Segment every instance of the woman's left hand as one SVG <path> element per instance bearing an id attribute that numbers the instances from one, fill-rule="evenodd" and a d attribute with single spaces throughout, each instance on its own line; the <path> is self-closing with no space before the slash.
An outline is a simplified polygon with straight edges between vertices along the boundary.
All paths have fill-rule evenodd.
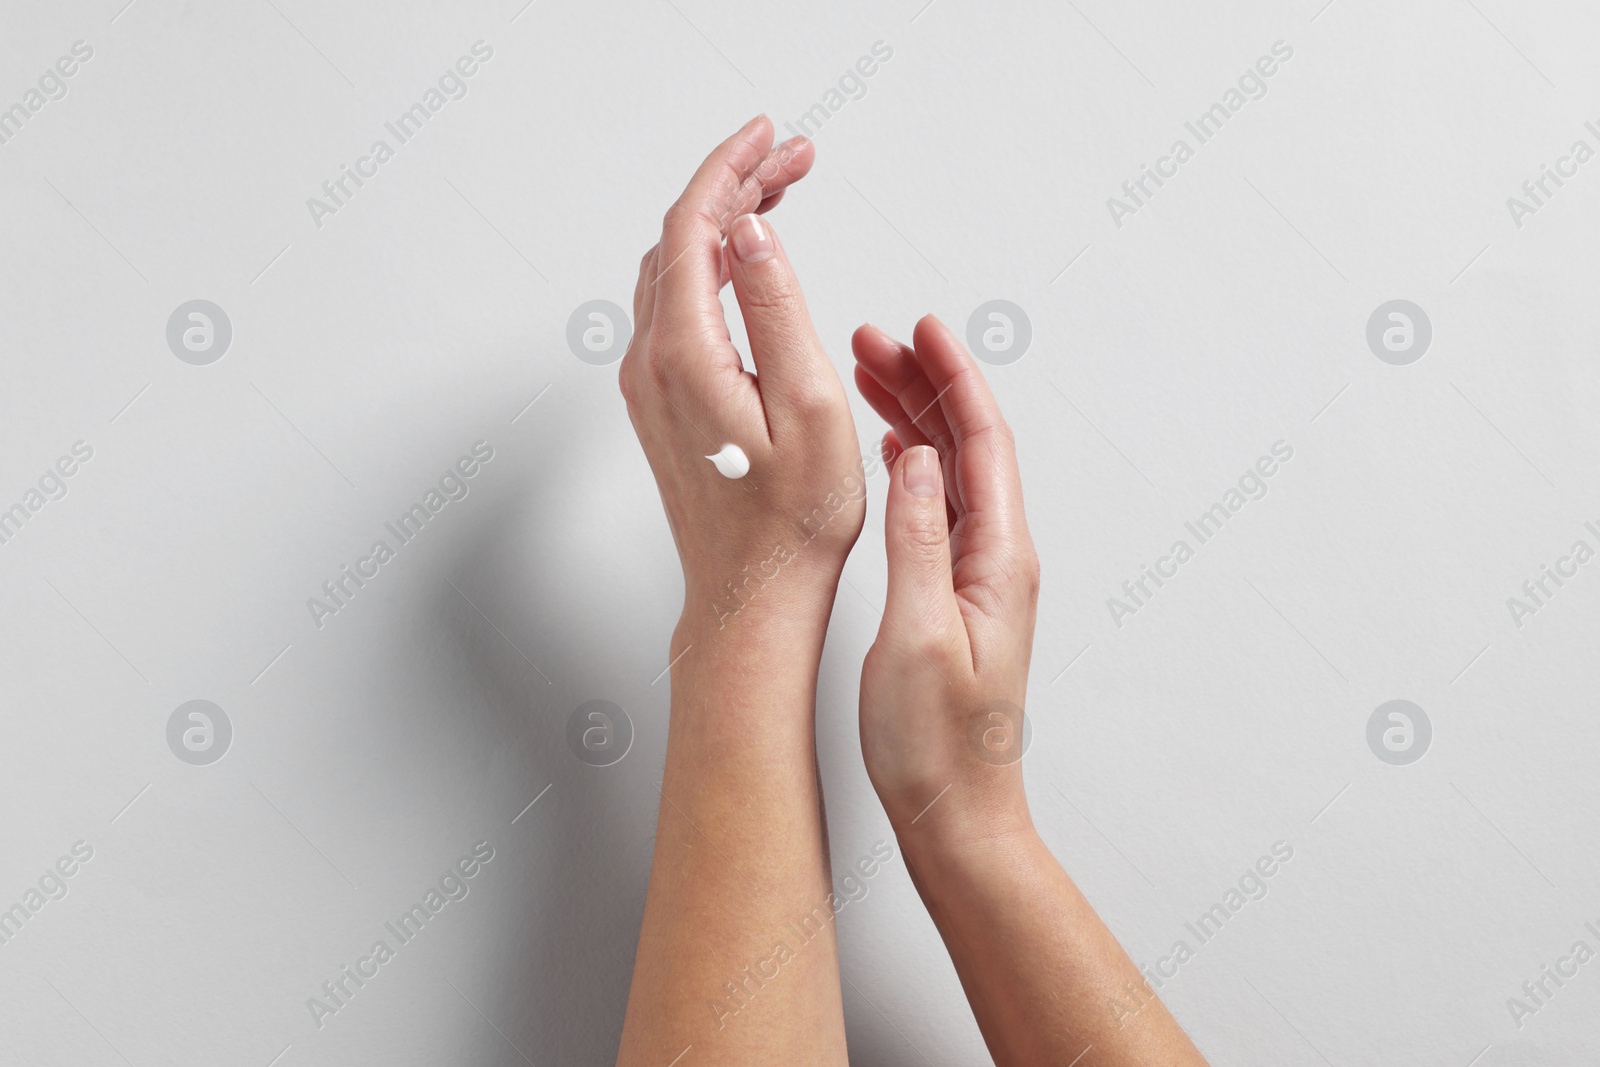
<path id="1" fill-rule="evenodd" d="M 814 330 L 797 279 L 771 225 L 758 215 L 811 168 L 813 145 L 801 137 L 772 148 L 773 127 L 764 116 L 753 120 L 710 154 L 664 219 L 661 242 L 644 257 L 635 295 L 635 332 L 620 369 L 620 384 L 633 424 L 651 465 L 683 565 L 686 593 L 684 625 L 721 630 L 737 616 L 764 618 L 801 612 L 824 623 L 843 563 L 863 524 L 865 491 L 854 425 L 842 384 Z M 745 372 L 729 334 L 718 292 L 731 279 L 742 314 L 757 373 Z M 728 478 L 707 457 L 735 445 L 748 460 L 748 473 Z"/>

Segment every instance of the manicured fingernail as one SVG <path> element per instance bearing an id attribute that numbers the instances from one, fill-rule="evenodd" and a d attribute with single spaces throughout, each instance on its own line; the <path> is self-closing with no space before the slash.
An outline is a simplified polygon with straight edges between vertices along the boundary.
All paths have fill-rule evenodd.
<path id="1" fill-rule="evenodd" d="M 936 450 L 929 445 L 918 445 L 907 450 L 903 462 L 904 486 L 913 496 L 925 498 L 933 496 L 939 492 L 941 475 Z"/>
<path id="2" fill-rule="evenodd" d="M 754 214 L 744 214 L 734 221 L 730 231 L 730 243 L 737 258 L 744 263 L 758 263 L 771 258 L 775 250 L 770 232 L 762 220 Z"/>

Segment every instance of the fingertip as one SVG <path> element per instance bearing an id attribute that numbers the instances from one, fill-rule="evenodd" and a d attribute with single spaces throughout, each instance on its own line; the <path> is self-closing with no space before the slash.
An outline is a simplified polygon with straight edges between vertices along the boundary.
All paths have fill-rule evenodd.
<path id="1" fill-rule="evenodd" d="M 1003 419 L 985 376 L 960 339 L 937 317 L 930 314 L 918 321 L 913 334 L 915 361 L 943 399 L 941 404 L 951 429 L 959 442 L 971 434 L 1002 423 Z"/>
<path id="2" fill-rule="evenodd" d="M 851 342 L 852 353 L 860 366 L 885 368 L 900 353 L 902 346 L 883 329 L 871 323 L 864 323 L 853 332 Z"/>
<path id="3" fill-rule="evenodd" d="M 930 313 L 920 318 L 913 330 L 913 345 L 919 356 L 932 353 L 960 361 L 967 361 L 971 358 L 962 342 L 948 326 L 934 314 Z"/>
<path id="4" fill-rule="evenodd" d="M 892 471 L 900 454 L 905 450 L 894 430 L 890 429 L 883 434 L 880 446 L 881 459 L 885 467 Z M 858 374 L 861 373 L 858 367 Z"/>
<path id="5" fill-rule="evenodd" d="M 741 181 L 755 170 L 770 153 L 775 132 L 771 120 L 764 114 L 760 114 L 751 119 L 728 139 L 721 148 L 729 152 L 729 164 Z"/>
<path id="6" fill-rule="evenodd" d="M 883 336 L 882 330 L 870 323 L 863 323 L 852 332 L 851 339 L 852 352 L 858 356 L 864 346 L 880 343 L 879 339 Z"/>
<path id="7" fill-rule="evenodd" d="M 780 160 L 783 165 L 790 167 L 802 174 L 809 170 L 815 159 L 815 143 L 803 135 L 797 135 L 775 145 L 771 154 Z"/>
<path id="8" fill-rule="evenodd" d="M 865 398 L 870 398 L 869 390 L 878 385 L 865 368 L 858 363 L 854 369 L 854 380 L 858 390 Z"/>

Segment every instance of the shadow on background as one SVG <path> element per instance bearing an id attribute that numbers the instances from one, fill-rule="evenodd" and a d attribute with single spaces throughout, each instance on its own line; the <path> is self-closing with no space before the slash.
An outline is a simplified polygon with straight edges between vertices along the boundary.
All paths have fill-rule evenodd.
<path id="1" fill-rule="evenodd" d="M 619 421 L 600 424 L 558 396 L 541 399 L 535 422 L 499 431 L 509 445 L 497 447 L 496 479 L 468 536 L 455 543 L 429 605 L 448 656 L 459 661 L 474 690 L 457 712 L 481 740 L 472 765 L 499 816 L 495 840 L 504 840 L 502 882 L 488 936 L 470 958 L 475 1005 L 523 1055 L 506 1050 L 505 1063 L 611 1064 L 619 1042 L 648 877 L 665 735 L 669 684 L 661 672 L 674 616 L 641 611 L 641 585 L 662 586 L 664 576 L 654 548 L 641 559 L 640 542 L 655 540 L 672 564 L 665 585 L 678 578 L 654 486 L 618 400 Z M 618 763 L 599 767 L 583 762 L 568 743 L 568 722 L 580 705 L 600 698 L 623 707 L 632 723 L 632 743 Z M 643 471 L 641 493 L 617 494 L 617 471 L 598 478 L 592 466 L 631 464 Z M 626 648 L 660 647 L 661 664 L 619 661 Z M 621 619 L 655 637 L 626 640 Z M 672 602 L 650 593 L 647 602 Z"/>

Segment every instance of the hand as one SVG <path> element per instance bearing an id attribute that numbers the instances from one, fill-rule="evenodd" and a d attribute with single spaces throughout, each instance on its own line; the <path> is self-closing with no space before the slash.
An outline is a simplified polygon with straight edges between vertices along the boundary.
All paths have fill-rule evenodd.
<path id="1" fill-rule="evenodd" d="M 772 149 L 772 125 L 759 117 L 710 154 L 665 219 L 660 244 L 645 257 L 635 298 L 636 330 L 619 377 L 631 418 L 651 465 L 683 565 L 687 601 L 671 650 L 671 704 L 650 884 L 618 1064 L 654 1067 L 685 1057 L 698 1064 L 837 1063 L 848 1061 L 833 924 L 775 958 L 774 938 L 786 918 L 807 915 L 832 892 L 815 745 L 815 688 L 827 622 L 843 563 L 863 521 L 865 492 L 859 448 L 842 384 L 818 340 L 783 248 L 758 214 L 810 168 L 813 148 L 803 137 Z M 758 373 L 745 373 L 730 338 L 718 292 L 731 279 Z M 726 444 L 740 447 L 751 464 L 743 478 L 726 478 L 705 458 Z M 781 990 L 752 995 L 781 962 Z"/>
<path id="2" fill-rule="evenodd" d="M 620 369 L 620 384 L 632 422 L 652 467 L 684 570 L 687 624 L 721 629 L 743 614 L 765 617 L 801 610 L 824 623 L 844 560 L 863 523 L 865 490 L 855 432 L 843 388 L 813 328 L 797 279 L 770 225 L 758 216 L 809 170 L 815 153 L 810 142 L 799 137 L 772 149 L 772 123 L 758 116 L 709 155 L 664 220 L 661 241 L 644 256 L 634 299 L 635 332 Z M 746 373 L 731 341 L 718 293 L 731 279 L 747 331 L 757 374 Z M 729 444 L 737 445 L 749 459 L 748 475 L 724 478 L 707 458 Z"/>
<path id="3" fill-rule="evenodd" d="M 858 329 L 853 338 L 857 385 L 864 398 L 891 426 L 883 441 L 884 459 L 892 468 L 886 511 L 888 591 L 883 621 L 863 668 L 859 719 L 866 767 L 897 834 L 905 836 L 938 827 L 966 840 L 1031 830 L 1020 770 L 1023 710 L 1039 583 L 1039 565 L 1023 512 L 1014 440 L 976 364 L 948 328 L 930 315 L 916 325 L 911 346 L 902 345 L 871 325 Z"/>

